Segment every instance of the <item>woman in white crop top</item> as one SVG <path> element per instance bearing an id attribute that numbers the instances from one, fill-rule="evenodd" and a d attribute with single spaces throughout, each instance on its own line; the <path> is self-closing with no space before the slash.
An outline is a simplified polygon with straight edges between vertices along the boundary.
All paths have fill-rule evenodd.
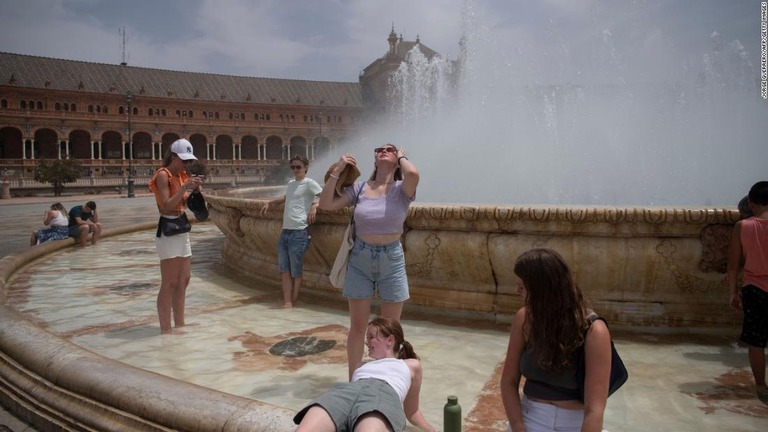
<path id="1" fill-rule="evenodd" d="M 334 194 L 339 175 L 348 165 L 357 166 L 356 158 L 348 153 L 341 156 L 338 162 L 332 167 L 319 199 L 319 208 L 326 210 L 336 210 L 354 206 L 354 219 L 356 230 L 355 243 L 350 253 L 342 295 L 347 299 L 350 312 L 350 326 L 347 343 L 349 378 L 363 357 L 363 341 L 374 295 L 377 289 L 381 307 L 380 315 L 399 320 L 404 302 L 410 297 L 405 265 L 405 255 L 400 240 L 409 206 L 414 199 L 419 181 L 419 173 L 415 165 L 405 156 L 405 152 L 390 143 L 375 149 L 374 171 L 368 181 L 356 183 L 346 188 L 341 196 Z"/>
<path id="2" fill-rule="evenodd" d="M 422 379 L 422 371 L 419 359 L 410 343 L 404 340 L 403 330 L 399 322 L 390 318 L 380 317 L 371 321 L 367 326 L 366 343 L 372 361 L 362 363 L 354 372 L 351 382 L 337 385 L 319 397 L 297 413 L 293 421 L 299 425 L 296 432 L 324 432 L 362 430 L 388 430 L 401 431 L 405 429 L 406 420 L 423 431 L 436 431 L 426 420 L 419 409 L 419 396 Z"/>

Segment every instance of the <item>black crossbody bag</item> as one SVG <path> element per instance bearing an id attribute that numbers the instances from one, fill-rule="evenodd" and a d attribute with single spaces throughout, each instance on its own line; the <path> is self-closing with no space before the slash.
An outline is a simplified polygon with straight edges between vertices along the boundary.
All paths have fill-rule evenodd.
<path id="1" fill-rule="evenodd" d="M 628 380 L 628 372 L 611 339 L 611 369 L 609 379 L 609 386 L 608 397 L 616 391 Z M 585 350 L 586 338 L 589 328 L 586 329 L 584 343 L 577 351 L 578 356 L 576 374 L 578 389 L 582 402 L 584 401 L 585 383 L 586 355 Z M 593 315 L 588 318 L 591 325 L 594 321 L 601 320 L 607 324 L 603 318 L 596 315 Z"/>
<path id="2" fill-rule="evenodd" d="M 191 224 L 187 217 L 186 213 L 184 211 L 179 217 L 171 219 L 161 216 L 159 221 L 156 235 L 158 238 L 164 235 L 168 237 L 184 233 L 187 233 L 191 231 Z"/>

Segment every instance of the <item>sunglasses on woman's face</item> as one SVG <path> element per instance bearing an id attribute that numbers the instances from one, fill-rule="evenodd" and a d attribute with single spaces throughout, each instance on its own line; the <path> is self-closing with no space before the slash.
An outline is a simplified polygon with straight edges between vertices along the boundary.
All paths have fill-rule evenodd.
<path id="1" fill-rule="evenodd" d="M 295 170 L 303 169 L 304 167 L 300 165 L 290 165 L 290 169 Z"/>
<path id="2" fill-rule="evenodd" d="M 375 148 L 374 151 L 377 155 L 378 154 L 382 152 L 395 153 L 397 152 L 397 149 L 393 147 L 378 147 L 380 148 Z"/>

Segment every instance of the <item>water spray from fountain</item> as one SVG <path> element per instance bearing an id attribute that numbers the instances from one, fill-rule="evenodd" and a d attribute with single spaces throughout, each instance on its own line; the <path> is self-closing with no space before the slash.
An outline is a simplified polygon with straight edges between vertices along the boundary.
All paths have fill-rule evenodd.
<path id="1" fill-rule="evenodd" d="M 451 61 L 439 56 L 427 58 L 416 48 L 393 76 L 388 120 L 365 130 L 352 151 L 362 163 L 363 176 L 367 176 L 366 155 L 373 161 L 372 148 L 388 141 L 405 147 L 422 172 L 418 198 L 420 202 L 462 202 L 508 204 L 667 206 L 734 206 L 754 181 L 764 179 L 768 160 L 768 104 L 760 98 L 758 56 L 715 29 L 684 33 L 658 25 L 663 11 L 641 2 L 619 6 L 596 0 L 582 19 L 555 17 L 538 22 L 522 23 L 514 34 L 496 34 L 478 2 L 466 2 L 458 60 Z M 691 55 L 684 43 L 692 37 L 709 38 L 709 48 Z"/>

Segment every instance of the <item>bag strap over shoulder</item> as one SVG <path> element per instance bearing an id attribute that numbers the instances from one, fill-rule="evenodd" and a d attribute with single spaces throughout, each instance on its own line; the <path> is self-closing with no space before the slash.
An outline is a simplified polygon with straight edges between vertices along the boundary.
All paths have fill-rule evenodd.
<path id="1" fill-rule="evenodd" d="M 611 347 L 611 367 L 609 379 L 608 396 L 612 394 L 622 386 L 628 379 L 628 372 L 611 339 L 610 343 Z M 578 356 L 576 374 L 579 392 L 581 401 L 584 401 L 586 362 L 585 343 L 578 349 Z M 588 317 L 589 325 L 585 332 L 585 341 L 592 323 L 598 320 L 602 320 L 607 325 L 607 321 L 593 312 Z"/>
<path id="2" fill-rule="evenodd" d="M 591 327 L 591 324 L 598 320 L 600 320 L 606 323 L 607 326 L 607 324 L 606 320 L 595 313 L 593 311 L 588 317 L 589 323 Z"/>
<path id="3" fill-rule="evenodd" d="M 358 184 L 360 185 L 355 198 L 352 209 L 352 214 L 350 222 L 350 224 L 354 224 L 354 213 L 361 194 L 363 190 L 365 183 L 366 182 L 361 182 L 359 183 L 354 183 L 353 186 L 353 192 L 354 190 L 354 186 Z"/>
<path id="4" fill-rule="evenodd" d="M 353 205 L 353 209 L 355 208 L 358 202 L 364 188 L 366 182 L 359 182 L 359 188 L 356 194 L 356 197 Z"/>

